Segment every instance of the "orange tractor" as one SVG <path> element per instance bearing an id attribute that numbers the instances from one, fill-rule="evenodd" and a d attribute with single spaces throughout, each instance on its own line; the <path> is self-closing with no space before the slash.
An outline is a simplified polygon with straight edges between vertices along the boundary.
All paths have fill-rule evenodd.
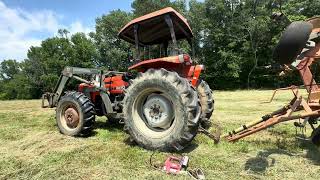
<path id="1" fill-rule="evenodd" d="M 169 7 L 135 19 L 122 28 L 118 35 L 122 39 L 135 45 L 136 52 L 134 62 L 138 62 L 128 68 L 132 72 L 138 72 L 136 76 L 128 72 L 120 72 L 96 69 L 91 69 L 72 67 L 66 67 L 63 71 L 53 93 L 44 93 L 42 107 L 56 107 L 56 121 L 61 133 L 72 136 L 84 135 L 92 130 L 96 116 L 107 116 L 109 121 L 119 119 L 124 121 L 124 130 L 129 134 L 131 139 L 141 146 L 148 149 L 171 150 L 180 150 L 186 147 L 196 135 L 200 126 L 205 129 L 210 128 L 210 119 L 213 109 L 212 91 L 206 82 L 200 79 L 200 75 L 204 69 L 204 65 L 194 65 L 190 56 L 178 48 L 178 40 L 185 40 L 192 46 L 193 35 L 189 25 L 184 17 L 173 9 Z M 140 55 L 143 48 L 158 44 L 161 48 L 160 57 L 155 59 L 143 60 Z M 65 91 L 65 86 L 71 78 L 82 82 L 79 86 L 77 91 Z M 48 105 L 44 106 L 44 100 L 48 100 Z M 83 78 L 83 76 L 91 78 Z"/>

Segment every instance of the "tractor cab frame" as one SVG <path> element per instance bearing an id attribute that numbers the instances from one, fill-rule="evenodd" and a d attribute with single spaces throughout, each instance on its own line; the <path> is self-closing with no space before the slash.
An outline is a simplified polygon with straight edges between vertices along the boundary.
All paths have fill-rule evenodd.
<path id="1" fill-rule="evenodd" d="M 193 66 L 190 55 L 183 53 L 179 50 L 178 43 L 179 40 L 187 40 L 187 41 L 192 49 L 192 43 L 193 33 L 186 19 L 179 13 L 170 7 L 165 8 L 137 18 L 131 21 L 127 24 L 118 32 L 118 37 L 130 43 L 135 45 L 136 55 L 135 60 L 139 62 L 127 68 L 130 70 L 135 70 L 139 72 L 144 72 L 151 68 L 157 69 L 164 68 L 168 70 L 177 72 L 181 76 L 189 79 L 194 87 L 197 85 L 200 74 L 204 69 L 204 65 L 199 65 Z M 155 58 L 155 59 L 142 60 L 140 52 L 142 47 L 151 46 L 153 45 L 159 45 L 163 47 L 164 51 L 164 57 Z M 169 42 L 172 42 L 172 52 L 169 57 L 168 49 Z"/>

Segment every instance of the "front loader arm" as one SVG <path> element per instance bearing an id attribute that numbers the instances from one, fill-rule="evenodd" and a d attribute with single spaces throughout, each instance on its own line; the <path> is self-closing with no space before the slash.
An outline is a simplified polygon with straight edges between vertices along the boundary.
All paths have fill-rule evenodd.
<path id="1" fill-rule="evenodd" d="M 61 96 L 66 85 L 70 79 L 71 78 L 73 78 L 84 83 L 94 85 L 93 83 L 75 75 L 83 74 L 81 75 L 91 75 L 98 74 L 102 75 L 103 72 L 100 70 L 96 69 L 92 69 L 73 67 L 66 67 L 62 72 L 56 85 L 53 93 L 48 92 L 42 95 L 42 107 L 44 108 L 48 107 L 51 108 L 56 107 L 57 104 Z M 100 81 L 100 86 L 95 85 L 97 89 L 104 89 L 101 87 L 101 83 Z M 45 106 L 44 103 L 45 98 L 48 102 L 48 106 Z"/>

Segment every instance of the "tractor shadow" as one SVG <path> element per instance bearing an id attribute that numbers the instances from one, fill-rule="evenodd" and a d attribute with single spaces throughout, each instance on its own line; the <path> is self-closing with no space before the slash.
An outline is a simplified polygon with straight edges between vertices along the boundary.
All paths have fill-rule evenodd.
<path id="1" fill-rule="evenodd" d="M 187 154 L 195 150 L 199 145 L 195 143 L 192 142 L 192 143 L 187 146 L 187 147 L 180 151 L 168 150 L 170 151 L 166 150 L 159 150 L 159 152 L 168 153 L 176 154 L 180 155 Z M 138 145 L 134 140 L 133 142 L 130 138 L 126 138 L 124 141 L 124 143 L 132 147 L 138 146 Z M 152 151 L 154 150 L 149 150 Z"/>
<path id="2" fill-rule="evenodd" d="M 82 137 L 85 138 L 97 135 L 98 132 L 94 130 L 99 129 L 107 130 L 111 132 L 121 132 L 125 133 L 123 129 L 124 125 L 124 124 L 117 123 L 113 122 L 109 122 L 108 120 L 98 120 L 100 121 L 96 121 L 93 128 L 95 129 L 89 134 L 85 136 Z M 187 146 L 187 147 L 177 153 L 189 153 L 195 150 L 199 145 L 193 141 Z M 124 143 L 130 146 L 137 146 L 137 143 L 133 141 L 132 141 L 130 137 L 124 139 Z M 171 152 L 175 152 L 175 153 L 177 152 L 173 151 Z"/>
<path id="3" fill-rule="evenodd" d="M 178 152 L 182 154 L 186 153 L 186 154 L 190 153 L 196 149 L 197 149 L 199 145 L 193 141 L 188 145 L 188 146 L 181 151 Z"/>
<path id="4" fill-rule="evenodd" d="M 193 151 L 197 148 L 198 148 L 199 145 L 193 142 L 192 141 L 189 145 L 182 150 L 180 151 L 168 150 L 170 151 L 166 150 L 160 150 L 160 152 L 168 153 L 177 154 L 181 154 L 179 155 L 186 154 L 187 154 Z M 129 137 L 124 140 L 124 143 L 129 146 L 134 147 L 139 145 Z M 151 149 L 150 151 L 152 151 Z"/>
<path id="5" fill-rule="evenodd" d="M 281 147 L 271 149 L 267 149 L 259 151 L 256 156 L 256 157 L 251 158 L 246 161 L 244 169 L 247 171 L 251 171 L 254 173 L 259 174 L 263 174 L 267 169 L 268 168 L 274 166 L 276 162 L 276 158 L 269 156 L 274 154 L 281 155 L 285 155 L 290 157 L 295 156 L 300 156 L 300 157 L 308 159 L 312 163 L 315 165 L 320 165 L 320 148 L 316 146 L 311 142 L 310 141 L 297 139 L 295 145 L 297 145 L 301 150 L 305 150 L 306 152 L 307 153 L 303 153 L 294 151 L 290 151 L 286 149 L 281 149 Z"/>
<path id="6" fill-rule="evenodd" d="M 113 122 L 111 122 L 107 120 L 103 121 L 96 121 L 94 125 L 94 129 L 102 129 L 107 130 L 112 132 L 117 131 L 123 131 L 123 129 L 124 125 L 119 123 Z"/>
<path id="7" fill-rule="evenodd" d="M 96 121 L 93 126 L 93 131 L 90 132 L 90 133 L 80 136 L 83 138 L 88 138 L 94 136 L 98 134 L 97 130 L 100 129 L 107 130 L 111 132 L 116 132 L 123 131 L 123 127 L 124 125 L 122 124 L 109 122 L 108 120 L 103 120 L 105 121 L 98 120 L 100 121 Z"/>

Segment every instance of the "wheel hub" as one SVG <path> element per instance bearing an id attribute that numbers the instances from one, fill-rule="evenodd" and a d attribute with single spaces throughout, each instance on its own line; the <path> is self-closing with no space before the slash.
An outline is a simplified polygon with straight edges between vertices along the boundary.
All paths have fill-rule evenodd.
<path id="1" fill-rule="evenodd" d="M 79 121 L 79 117 L 78 113 L 74 108 L 70 107 L 71 108 L 66 109 L 64 116 L 67 126 L 71 128 L 76 128 L 78 125 Z"/>
<path id="2" fill-rule="evenodd" d="M 174 117 L 173 105 L 172 104 L 166 97 L 160 94 L 151 94 L 147 99 L 143 107 L 143 113 L 149 125 L 154 128 L 160 128 L 165 129 L 169 128 L 171 124 Z"/>

